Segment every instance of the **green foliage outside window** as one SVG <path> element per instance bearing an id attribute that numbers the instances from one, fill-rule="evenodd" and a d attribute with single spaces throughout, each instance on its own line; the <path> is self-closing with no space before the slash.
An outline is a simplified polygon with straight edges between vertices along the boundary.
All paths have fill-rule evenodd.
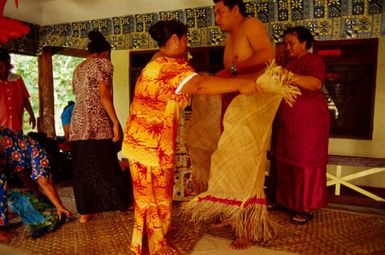
<path id="1" fill-rule="evenodd" d="M 52 59 L 53 63 L 54 94 L 55 110 L 55 124 L 56 134 L 62 136 L 64 135 L 64 130 L 63 132 L 60 116 L 64 108 L 68 103 L 68 101 L 75 101 L 75 97 L 72 92 L 72 80 L 73 72 L 77 65 L 81 63 L 85 59 L 81 58 L 59 55 L 54 55 Z"/>
<path id="2" fill-rule="evenodd" d="M 56 135 L 63 135 L 63 132 L 60 117 L 63 109 L 70 100 L 75 101 L 75 97 L 72 93 L 72 76 L 75 68 L 83 59 L 81 58 L 59 55 L 54 55 L 52 59 L 53 70 L 54 88 L 55 122 Z M 20 55 L 16 54 L 11 54 L 12 62 L 14 68 L 12 71 L 22 76 L 30 95 L 30 100 L 36 119 L 39 114 L 39 101 L 38 78 L 38 64 L 37 57 L 33 56 Z M 32 130 L 28 122 L 29 118 L 28 114 L 25 110 L 23 130 L 27 133 Z"/>
<path id="3" fill-rule="evenodd" d="M 38 68 L 37 57 L 31 56 L 21 55 L 15 54 L 11 54 L 12 63 L 14 67 L 11 71 L 20 75 L 23 79 L 28 91 L 30 95 L 30 101 L 36 118 L 38 117 L 39 111 L 39 104 L 38 73 Z M 25 134 L 33 130 L 29 124 L 29 117 L 28 113 L 24 110 L 24 117 L 23 130 Z"/>

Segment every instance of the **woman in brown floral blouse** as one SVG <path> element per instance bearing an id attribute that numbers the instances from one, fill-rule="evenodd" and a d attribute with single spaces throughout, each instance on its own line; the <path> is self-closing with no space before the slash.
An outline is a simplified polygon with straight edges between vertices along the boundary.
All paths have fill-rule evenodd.
<path id="1" fill-rule="evenodd" d="M 128 206 L 128 190 L 119 167 L 118 159 L 116 153 L 117 143 L 121 140 L 122 134 L 121 127 L 116 115 L 112 100 L 112 80 L 113 68 L 110 58 L 111 46 L 99 31 L 91 31 L 88 35 L 90 40 L 88 47 L 89 57 L 76 67 L 73 77 L 73 91 L 76 97 L 76 102 L 71 121 L 70 132 L 70 140 L 73 146 L 74 176 L 74 191 L 76 203 L 79 214 L 79 222 L 84 223 L 90 220 L 93 213 L 115 210 L 126 210 Z"/>

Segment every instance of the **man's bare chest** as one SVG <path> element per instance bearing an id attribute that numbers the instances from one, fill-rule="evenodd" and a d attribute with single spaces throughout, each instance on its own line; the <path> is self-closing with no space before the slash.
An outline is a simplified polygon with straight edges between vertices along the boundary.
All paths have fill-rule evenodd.
<path id="1" fill-rule="evenodd" d="M 233 40 L 229 40 L 226 44 L 224 55 L 225 66 L 228 63 L 233 64 L 231 63 L 235 64 L 248 58 L 253 54 L 253 50 L 246 37 L 237 37 L 231 39 Z"/>

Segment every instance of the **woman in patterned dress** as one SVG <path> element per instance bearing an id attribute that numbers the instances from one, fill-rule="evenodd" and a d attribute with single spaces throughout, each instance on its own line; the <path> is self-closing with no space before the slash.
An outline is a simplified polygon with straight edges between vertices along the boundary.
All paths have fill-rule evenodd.
<path id="1" fill-rule="evenodd" d="M 121 126 L 116 115 L 112 100 L 112 80 L 113 68 L 110 58 L 111 46 L 99 31 L 91 31 L 88 36 L 90 40 L 88 47 L 89 55 L 86 60 L 79 64 L 73 74 L 73 91 L 76 97 L 76 102 L 71 121 L 69 141 L 72 141 L 74 169 L 73 179 L 75 200 L 79 214 L 79 222 L 86 223 L 94 213 L 115 210 L 126 210 L 128 206 L 128 190 L 119 166 L 116 149 L 122 136 Z"/>
<path id="2" fill-rule="evenodd" d="M 25 173 L 26 177 L 29 173 L 32 180 L 38 183 L 44 194 L 52 203 L 55 207 L 59 220 L 64 216 L 70 217 L 71 213 L 64 207 L 51 178 L 50 173 L 50 167 L 46 153 L 39 143 L 20 132 L 17 133 L 7 128 L 0 126 L 0 243 L 10 241 L 8 234 L 5 230 L 9 223 L 7 215 L 8 209 L 8 187 L 7 178 L 9 173 L 5 170 L 10 170 L 16 173 Z"/>
<path id="3" fill-rule="evenodd" d="M 152 37 L 158 44 L 160 48 L 154 55 L 151 61 L 146 65 L 137 81 L 134 96 L 125 130 L 122 150 L 129 160 L 134 192 L 135 221 L 133 235 L 130 249 L 132 254 L 141 254 L 143 250 L 143 232 L 146 231 L 150 254 L 174 254 L 175 252 L 166 242 L 165 236 L 170 226 L 175 148 L 176 131 L 179 113 L 187 104 L 188 94 L 218 94 L 232 92 L 239 92 L 246 95 L 260 92 L 259 86 L 253 80 L 227 79 L 212 76 L 198 75 L 187 62 L 187 29 L 184 24 L 173 20 L 160 21 L 153 25 L 149 31 Z"/>

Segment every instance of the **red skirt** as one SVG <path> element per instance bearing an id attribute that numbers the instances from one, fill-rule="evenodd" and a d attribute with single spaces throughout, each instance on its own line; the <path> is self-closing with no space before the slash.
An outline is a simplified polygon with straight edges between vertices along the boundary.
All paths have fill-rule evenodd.
<path id="1" fill-rule="evenodd" d="M 277 202 L 287 208 L 294 211 L 301 212 L 305 210 L 313 210 L 327 206 L 326 172 L 326 166 L 310 167 L 302 167 L 293 165 L 277 160 L 276 163 L 277 186 L 276 197 Z"/>

